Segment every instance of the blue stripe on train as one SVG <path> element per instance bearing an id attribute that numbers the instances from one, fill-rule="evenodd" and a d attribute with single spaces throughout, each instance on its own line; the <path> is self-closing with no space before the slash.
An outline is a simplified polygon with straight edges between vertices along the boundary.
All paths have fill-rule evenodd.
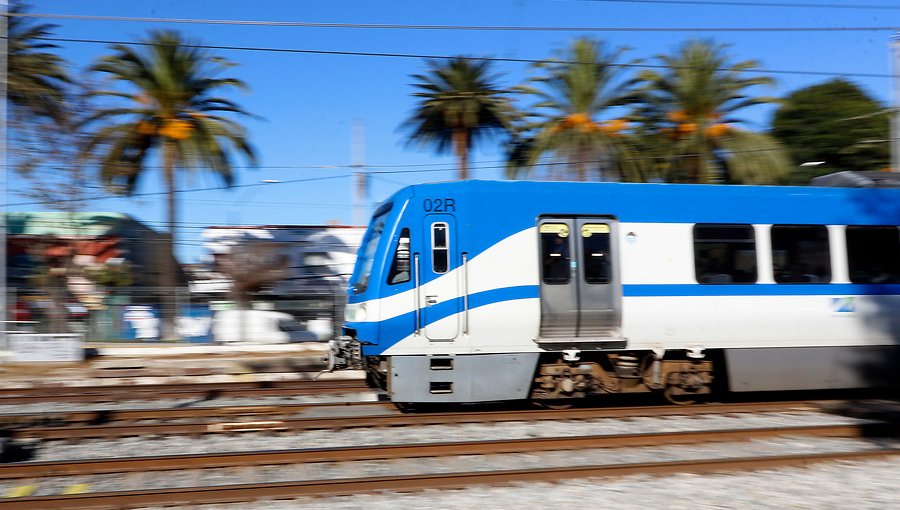
<path id="1" fill-rule="evenodd" d="M 414 333 L 415 327 L 415 312 L 411 311 L 377 323 L 348 323 L 347 327 L 353 327 L 357 328 L 358 338 L 363 342 L 375 340 L 377 335 L 378 345 L 363 345 L 363 355 L 375 355 L 379 354 L 399 341 Z M 496 303 L 516 300 L 537 298 L 539 294 L 538 285 L 528 285 L 494 289 L 470 294 L 468 303 L 469 310 Z M 464 307 L 463 298 L 459 297 L 436 304 L 421 312 L 423 323 L 419 326 L 422 328 L 462 311 Z"/>
<path id="2" fill-rule="evenodd" d="M 738 284 L 716 285 L 686 284 L 623 284 L 623 297 L 632 297 L 771 296 L 815 296 L 900 295 L 900 284 Z M 414 310 L 380 322 L 347 323 L 347 326 L 356 328 L 360 340 L 367 342 L 378 340 L 378 345 L 363 345 L 364 355 L 377 355 L 415 332 Z M 525 285 L 482 291 L 469 296 L 469 310 L 501 302 L 539 297 L 539 285 Z M 432 306 L 421 315 L 423 321 L 422 328 L 463 310 L 462 296 Z"/>

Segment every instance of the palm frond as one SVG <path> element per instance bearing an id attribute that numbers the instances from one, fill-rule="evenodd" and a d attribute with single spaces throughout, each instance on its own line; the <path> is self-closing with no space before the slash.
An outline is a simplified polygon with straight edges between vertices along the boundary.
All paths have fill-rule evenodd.
<path id="1" fill-rule="evenodd" d="M 646 71 L 638 74 L 643 83 L 639 90 L 641 101 L 634 114 L 645 117 L 645 130 L 655 136 L 660 146 L 666 148 L 667 171 L 670 178 L 680 182 L 726 182 L 773 183 L 778 181 L 784 169 L 786 156 L 781 149 L 768 135 L 741 130 L 737 126 L 745 122 L 736 114 L 749 107 L 776 102 L 774 98 L 749 93 L 748 89 L 774 83 L 768 76 L 748 76 L 748 72 L 759 67 L 756 61 L 732 62 L 726 52 L 727 47 L 708 40 L 688 40 L 671 55 L 658 55 L 658 60 L 666 67 L 665 71 Z"/>
<path id="2" fill-rule="evenodd" d="M 66 69 L 66 63 L 62 58 L 48 51 L 56 49 L 56 45 L 40 40 L 52 35 L 55 25 L 45 24 L 35 24 L 27 18 L 16 16 L 7 16 L 7 74 L 6 78 L 7 92 L 7 101 L 16 109 L 38 118 L 48 118 L 62 123 L 68 116 L 65 105 L 66 88 L 71 82 Z M 9 11 L 12 15 L 21 13 L 27 8 L 23 2 L 14 2 Z"/>
<path id="3" fill-rule="evenodd" d="M 452 150 L 460 157 L 460 178 L 465 178 L 468 153 L 478 141 L 496 134 L 510 132 L 516 113 L 509 99 L 509 90 L 495 86 L 496 76 L 492 73 L 490 61 L 456 57 L 444 61 L 426 60 L 429 73 L 412 75 L 416 81 L 413 96 L 420 99 L 415 110 L 401 127 L 409 133 L 406 141 L 408 146 L 432 146 L 439 154 Z"/>
<path id="4" fill-rule="evenodd" d="M 527 144 L 510 148 L 507 170 L 507 176 L 532 176 L 536 161 L 548 156 L 566 163 L 558 167 L 566 171 L 556 173 L 556 177 L 564 175 L 581 179 L 596 175 L 603 179 L 631 178 L 639 173 L 634 171 L 635 165 L 640 166 L 629 149 L 626 133 L 611 131 L 601 125 L 623 106 L 633 104 L 637 99 L 636 89 L 637 79 L 626 75 L 626 68 L 636 60 L 621 62 L 628 49 L 624 47 L 611 48 L 599 41 L 587 38 L 575 39 L 570 47 L 557 51 L 554 57 L 534 65 L 542 73 L 516 89 L 519 93 L 535 98 L 529 116 L 535 119 L 528 127 Z"/>

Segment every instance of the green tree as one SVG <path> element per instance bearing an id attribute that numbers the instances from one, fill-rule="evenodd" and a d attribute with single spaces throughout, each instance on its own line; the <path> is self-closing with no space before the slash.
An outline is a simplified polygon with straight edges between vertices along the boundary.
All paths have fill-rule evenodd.
<path id="1" fill-rule="evenodd" d="M 50 36 L 56 25 L 44 24 L 36 24 L 21 16 L 27 9 L 25 2 L 15 1 L 6 16 L 7 26 L 7 49 L 8 55 L 7 100 L 11 107 L 10 114 L 14 116 L 27 116 L 48 118 L 58 122 L 65 118 L 65 109 L 66 87 L 70 82 L 65 63 L 62 58 L 49 51 L 58 47 L 41 39 Z"/>
<path id="2" fill-rule="evenodd" d="M 790 162 L 784 150 L 776 140 L 767 134 L 749 131 L 737 126 L 744 121 L 734 116 L 741 110 L 757 105 L 775 102 L 773 98 L 752 95 L 747 89 L 773 83 L 769 77 L 747 76 L 747 72 L 759 65 L 754 61 L 731 62 L 724 46 L 709 41 L 691 40 L 686 42 L 672 55 L 657 56 L 665 71 L 648 70 L 641 73 L 643 104 L 636 112 L 648 129 L 657 135 L 664 172 L 670 181 L 704 183 L 727 182 L 755 184 L 774 183 L 790 172 Z"/>
<path id="3" fill-rule="evenodd" d="M 78 118 L 86 111 L 79 85 L 73 84 L 66 61 L 52 51 L 58 47 L 44 39 L 53 35 L 54 25 L 36 22 L 26 14 L 30 7 L 23 1 L 14 1 L 4 17 L 7 55 L 7 109 L 8 162 L 18 178 L 29 184 L 16 193 L 51 209 L 74 213 L 84 208 L 90 199 L 97 196 L 90 177 L 83 165 L 77 149 L 81 134 L 74 128 Z M 27 282 L 46 297 L 49 304 L 46 308 L 45 323 L 38 325 L 43 330 L 54 332 L 67 332 L 67 301 L 72 298 L 69 285 L 71 276 L 76 273 L 73 261 L 76 252 L 70 248 L 73 241 L 49 237 L 31 240 L 26 244 L 29 257 L 39 269 Z"/>
<path id="4" fill-rule="evenodd" d="M 772 123 L 772 134 L 786 146 L 797 165 L 807 162 L 820 161 L 825 163 L 819 166 L 799 168 L 792 181 L 804 183 L 818 175 L 844 170 L 855 171 L 878 170 L 888 167 L 890 163 L 890 110 L 869 96 L 855 84 L 842 79 L 834 79 L 826 82 L 797 90 L 786 97 L 781 107 L 775 112 Z"/>
<path id="5" fill-rule="evenodd" d="M 51 36 L 55 25 L 35 23 L 27 16 L 28 4 L 16 0 L 6 14 L 8 65 L 7 83 L 8 127 L 9 165 L 22 177 L 30 181 L 33 189 L 24 194 L 43 200 L 49 197 L 39 196 L 46 190 L 60 190 L 57 174 L 68 174 L 69 170 L 77 166 L 72 150 L 77 134 L 72 128 L 74 109 L 67 106 L 77 99 L 64 59 L 51 52 L 56 46 L 42 39 Z M 59 203 L 55 200 L 45 200 L 51 208 Z M 75 202 L 67 202 L 67 206 L 72 206 Z"/>
<path id="6" fill-rule="evenodd" d="M 85 122 L 93 128 L 85 151 L 98 157 L 101 179 L 116 192 L 129 195 L 135 191 L 139 178 L 147 172 L 147 164 L 154 152 L 158 152 L 166 194 L 168 241 L 163 254 L 169 267 L 163 270 L 162 283 L 167 301 L 163 305 L 163 336 L 170 339 L 174 334 L 174 313 L 171 293 L 177 285 L 173 249 L 177 223 L 176 170 L 209 170 L 230 186 L 234 180 L 230 153 L 236 151 L 255 164 L 254 150 L 249 145 L 244 127 L 222 114 L 247 114 L 237 104 L 216 94 L 229 87 L 245 87 L 240 80 L 216 77 L 233 64 L 192 45 L 177 32 L 155 31 L 143 42 L 145 47 L 137 49 L 124 45 L 112 45 L 113 54 L 99 59 L 92 69 L 107 76 L 112 83 L 121 85 L 120 89 L 95 91 L 92 95 L 116 98 L 125 104 L 100 109 Z"/>
<path id="7" fill-rule="evenodd" d="M 601 180 L 613 179 L 642 180 L 640 160 L 630 145 L 626 131 L 628 124 L 625 118 L 609 118 L 616 112 L 616 108 L 632 102 L 635 81 L 626 76 L 627 66 L 617 62 L 628 48 L 609 49 L 601 42 L 586 37 L 575 40 L 569 48 L 556 52 L 556 57 L 534 65 L 542 74 L 530 80 L 533 84 L 519 87 L 518 91 L 529 96 L 535 96 L 537 101 L 529 112 L 528 117 L 520 124 L 519 135 L 514 139 L 507 169 L 508 177 L 513 178 L 533 174 L 537 163 L 542 157 L 549 156 L 556 171 L 548 173 L 557 178 L 574 176 L 579 181 L 587 180 L 590 174 L 597 174 Z"/>
<path id="8" fill-rule="evenodd" d="M 418 82 L 413 85 L 419 90 L 412 95 L 420 99 L 414 112 L 403 125 L 410 130 L 408 144 L 433 145 L 440 154 L 452 150 L 458 160 L 458 179 L 464 180 L 469 178 L 469 155 L 478 140 L 500 133 L 505 133 L 510 127 L 514 111 L 508 97 L 508 91 L 497 86 L 489 61 L 471 59 L 463 57 L 454 57 L 445 61 L 428 61 L 428 73 L 412 75 Z"/>

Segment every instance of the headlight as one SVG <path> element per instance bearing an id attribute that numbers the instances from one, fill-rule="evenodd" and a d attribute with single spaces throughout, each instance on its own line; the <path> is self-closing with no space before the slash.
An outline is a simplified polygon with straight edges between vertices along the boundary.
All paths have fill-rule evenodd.
<path id="1" fill-rule="evenodd" d="M 365 302 L 361 304 L 355 305 L 351 304 L 346 307 L 345 312 L 345 322 L 360 322 L 365 321 L 366 317 L 366 307 Z"/>

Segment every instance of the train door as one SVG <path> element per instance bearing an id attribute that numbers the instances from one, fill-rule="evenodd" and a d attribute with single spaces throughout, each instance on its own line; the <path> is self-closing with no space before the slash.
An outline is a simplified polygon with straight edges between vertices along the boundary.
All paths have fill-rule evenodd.
<path id="1" fill-rule="evenodd" d="M 621 318 L 621 291 L 619 278 L 617 273 L 615 235 L 616 221 L 609 218 L 565 217 L 561 218 L 540 218 L 539 224 L 541 271 L 540 291 L 541 303 L 541 342 L 557 339 L 582 343 L 618 337 Z"/>
<path id="2" fill-rule="evenodd" d="M 459 250 L 456 241 L 455 217 L 447 214 L 429 214 L 425 216 L 423 238 L 425 242 L 420 270 L 421 274 L 419 297 L 423 328 L 427 339 L 434 341 L 451 341 L 458 336 L 461 306 L 459 296 L 459 279 L 453 271 L 455 263 L 458 259 Z"/>

